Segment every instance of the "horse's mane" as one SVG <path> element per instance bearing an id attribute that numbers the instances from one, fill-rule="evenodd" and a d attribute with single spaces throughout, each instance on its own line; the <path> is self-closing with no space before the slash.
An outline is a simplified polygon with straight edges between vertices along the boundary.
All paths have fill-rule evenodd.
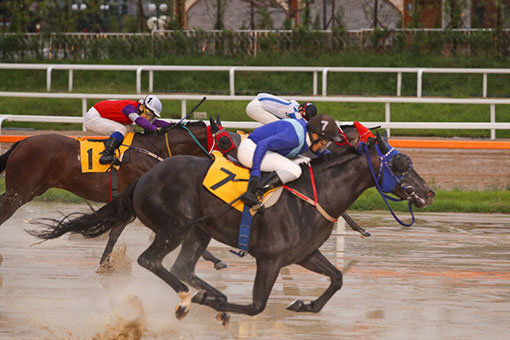
<path id="1" fill-rule="evenodd" d="M 183 126 L 186 126 L 188 128 L 193 128 L 197 127 L 204 128 L 206 127 L 206 125 L 203 121 L 199 120 L 201 121 L 189 121 L 178 123 L 171 123 L 169 127 L 166 129 L 175 127 L 176 128 L 183 128 Z"/>

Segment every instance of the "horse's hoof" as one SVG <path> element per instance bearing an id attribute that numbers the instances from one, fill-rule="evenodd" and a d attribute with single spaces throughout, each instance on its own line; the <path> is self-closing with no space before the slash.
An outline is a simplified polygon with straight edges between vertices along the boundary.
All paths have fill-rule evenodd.
<path id="1" fill-rule="evenodd" d="M 181 299 L 181 303 L 180 303 L 176 306 L 175 313 L 176 317 L 178 320 L 182 320 L 188 313 L 189 312 L 192 300 L 191 295 L 189 292 L 181 292 L 178 294 Z"/>
<path id="2" fill-rule="evenodd" d="M 204 290 L 200 290 L 196 292 L 192 298 L 192 300 L 191 300 L 193 303 L 202 304 L 205 299 L 206 299 L 207 295 L 206 291 Z"/>
<path id="3" fill-rule="evenodd" d="M 224 312 L 220 312 L 222 313 L 218 313 L 216 317 L 217 320 L 223 327 L 228 328 L 230 319 L 230 315 Z"/>
<path id="4" fill-rule="evenodd" d="M 217 262 L 214 266 L 214 267 L 216 270 L 220 270 L 228 267 L 227 266 L 225 263 L 221 262 L 218 263 Z"/>
<path id="5" fill-rule="evenodd" d="M 180 304 L 176 306 L 175 311 L 176 318 L 179 320 L 181 320 L 188 314 L 189 310 L 189 306 L 185 306 L 181 304 Z"/>
<path id="6" fill-rule="evenodd" d="M 297 312 L 301 310 L 303 308 L 304 304 L 304 302 L 302 300 L 296 299 L 294 302 L 289 305 L 286 309 Z"/>

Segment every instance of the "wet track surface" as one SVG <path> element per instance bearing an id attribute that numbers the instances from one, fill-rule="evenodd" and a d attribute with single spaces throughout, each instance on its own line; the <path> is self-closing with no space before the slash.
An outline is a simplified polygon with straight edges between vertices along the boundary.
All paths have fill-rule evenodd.
<path id="1" fill-rule="evenodd" d="M 372 233 L 372 237 L 363 240 L 354 232 L 340 226 L 321 249 L 331 262 L 344 271 L 344 286 L 318 314 L 289 312 L 284 308 L 296 298 L 310 301 L 322 293 L 329 283 L 328 279 L 297 266 L 283 268 L 264 312 L 254 317 L 232 314 L 230 325 L 226 330 L 215 321 L 215 312 L 207 307 L 192 305 L 190 313 L 181 321 L 176 320 L 173 312 L 178 299 L 175 293 L 158 278 L 136 264 L 136 258 L 150 242 L 150 232 L 136 222 L 127 228 L 119 243 L 127 245 L 127 258 L 133 261 L 131 269 L 121 274 L 105 275 L 94 273 L 106 240 L 67 236 L 30 247 L 36 240 L 22 230 L 36 228 L 28 219 L 59 216 L 57 212 L 87 211 L 84 205 L 53 205 L 32 202 L 22 208 L 0 228 L 0 252 L 4 260 L 0 267 L 0 339 L 189 339 L 336 339 L 345 338 L 370 339 L 510 339 L 510 215 L 417 213 L 417 223 L 410 229 L 398 226 L 387 212 L 352 213 L 353 217 Z M 232 302 L 250 302 L 255 265 L 252 257 L 239 258 L 228 252 L 229 248 L 214 242 L 209 249 L 229 265 L 225 270 L 215 271 L 211 264 L 201 260 L 197 267 L 198 274 L 225 293 Z"/>

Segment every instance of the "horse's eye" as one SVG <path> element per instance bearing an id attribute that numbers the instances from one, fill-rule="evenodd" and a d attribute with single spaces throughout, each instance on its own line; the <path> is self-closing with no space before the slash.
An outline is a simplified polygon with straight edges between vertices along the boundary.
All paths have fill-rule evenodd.
<path id="1" fill-rule="evenodd" d="M 398 153 L 391 158 L 390 163 L 390 167 L 392 171 L 396 173 L 403 174 L 409 172 L 410 169 L 412 164 L 410 159 L 407 155 L 400 153 Z"/>

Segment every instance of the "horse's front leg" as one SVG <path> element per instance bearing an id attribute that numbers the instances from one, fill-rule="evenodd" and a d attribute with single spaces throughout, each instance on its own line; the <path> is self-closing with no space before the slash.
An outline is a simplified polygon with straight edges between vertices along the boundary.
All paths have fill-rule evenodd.
<path id="1" fill-rule="evenodd" d="M 104 268 L 107 264 L 104 263 L 111 254 L 115 245 L 123 230 L 125 229 L 126 225 L 120 225 L 122 226 L 113 227 L 110 231 L 108 239 L 107 244 L 104 250 L 99 263 L 100 268 Z"/>
<path id="2" fill-rule="evenodd" d="M 329 262 L 319 250 L 316 251 L 299 263 L 298 264 L 314 272 L 325 275 L 330 276 L 330 284 L 326 291 L 314 301 L 306 304 L 301 300 L 297 300 L 287 307 L 287 309 L 298 312 L 319 312 L 334 294 L 341 289 L 343 283 L 342 272 Z"/>
<path id="3" fill-rule="evenodd" d="M 215 297 L 208 296 L 206 292 L 202 290 L 196 293 L 192 300 L 192 302 L 209 306 L 220 312 L 230 312 L 250 315 L 254 315 L 258 314 L 264 310 L 268 299 L 275 282 L 279 274 L 280 266 L 276 261 L 262 260 L 257 259 L 257 270 L 252 293 L 253 298 L 252 303 L 246 305 L 230 303 L 225 300 L 222 300 Z"/>

